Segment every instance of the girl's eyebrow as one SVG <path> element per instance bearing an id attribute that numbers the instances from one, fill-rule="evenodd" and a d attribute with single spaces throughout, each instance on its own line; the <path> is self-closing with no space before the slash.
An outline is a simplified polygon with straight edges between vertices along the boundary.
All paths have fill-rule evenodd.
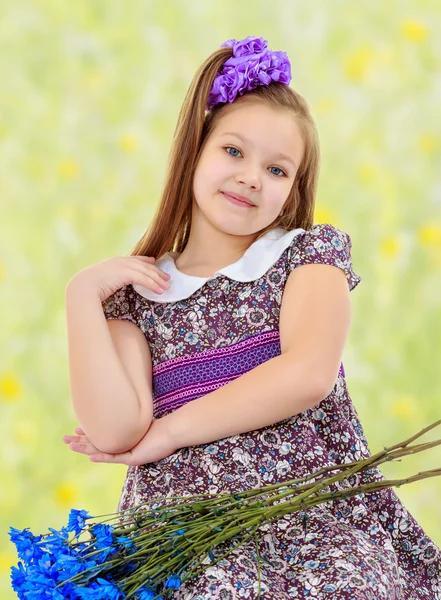
<path id="1" fill-rule="evenodd" d="M 234 136 L 242 140 L 242 142 L 246 143 L 250 143 L 250 140 L 249 140 L 240 134 L 232 132 L 226 132 L 220 135 L 223 136 Z M 281 158 L 289 162 L 296 168 L 298 167 L 291 157 L 283 153 L 278 153 L 277 152 L 276 157 Z"/>

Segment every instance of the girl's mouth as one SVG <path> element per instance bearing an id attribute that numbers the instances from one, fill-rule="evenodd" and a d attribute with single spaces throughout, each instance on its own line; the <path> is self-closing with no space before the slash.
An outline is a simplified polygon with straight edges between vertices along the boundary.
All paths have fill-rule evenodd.
<path id="1" fill-rule="evenodd" d="M 254 206 L 246 202 L 239 200 L 232 196 L 231 196 L 224 192 L 222 192 L 226 199 L 233 204 L 244 207 L 245 208 L 253 208 Z"/>

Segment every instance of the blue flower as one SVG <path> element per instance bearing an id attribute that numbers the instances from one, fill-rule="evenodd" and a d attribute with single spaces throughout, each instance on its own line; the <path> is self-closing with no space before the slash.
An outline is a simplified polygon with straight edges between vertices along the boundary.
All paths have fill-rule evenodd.
<path id="1" fill-rule="evenodd" d="M 124 593 L 120 590 L 113 583 L 98 577 L 96 580 L 89 584 L 87 588 L 78 587 L 75 589 L 76 593 L 81 600 L 119 600 L 126 597 Z"/>
<path id="2" fill-rule="evenodd" d="M 62 527 L 60 531 L 54 529 L 49 527 L 48 529 L 52 532 L 52 535 L 46 535 L 43 542 L 40 543 L 48 549 L 55 553 L 57 551 L 62 551 L 66 548 L 69 535 L 67 528 Z"/>
<path id="3" fill-rule="evenodd" d="M 43 536 L 34 536 L 31 531 L 27 528 L 21 531 L 11 526 L 9 532 L 9 536 L 11 541 L 16 547 L 19 558 L 26 562 L 32 562 L 33 560 L 37 561 L 42 556 L 42 552 L 36 544 L 41 540 Z"/>
<path id="4" fill-rule="evenodd" d="M 142 589 L 138 590 L 140 600 L 151 600 L 155 597 L 155 593 L 145 588 L 140 588 Z"/>
<path id="5" fill-rule="evenodd" d="M 181 585 L 181 581 L 179 576 L 170 576 L 167 580 L 164 587 L 167 588 L 179 589 L 180 585 Z"/>
<path id="6" fill-rule="evenodd" d="M 129 538 L 122 536 L 116 538 L 117 542 L 126 547 L 129 548 L 133 547 L 133 541 Z"/>
<path id="7" fill-rule="evenodd" d="M 139 588 L 141 589 L 137 590 L 137 595 L 139 595 L 139 600 L 152 600 L 152 599 L 157 597 L 157 594 L 150 590 L 146 588 Z M 156 599 L 159 600 L 164 600 L 162 599 L 164 598 L 160 597 Z"/>
<path id="8" fill-rule="evenodd" d="M 74 531 L 75 535 L 79 535 L 84 528 L 85 520 L 92 518 L 86 510 L 71 509 L 68 520 L 68 526 L 67 528 L 69 532 Z"/>
<path id="9" fill-rule="evenodd" d="M 11 568 L 11 585 L 14 591 L 18 593 L 22 590 L 26 580 L 27 576 L 27 571 L 24 567 L 22 562 L 19 560 L 17 567 L 13 566 Z"/>
<path id="10" fill-rule="evenodd" d="M 92 530 L 93 534 L 97 537 L 94 543 L 95 548 L 102 551 L 100 555 L 100 561 L 103 562 L 108 558 L 108 556 L 118 551 L 118 549 L 113 545 L 114 541 L 113 533 L 114 529 L 113 525 L 108 525 L 100 523 L 93 525 Z"/>

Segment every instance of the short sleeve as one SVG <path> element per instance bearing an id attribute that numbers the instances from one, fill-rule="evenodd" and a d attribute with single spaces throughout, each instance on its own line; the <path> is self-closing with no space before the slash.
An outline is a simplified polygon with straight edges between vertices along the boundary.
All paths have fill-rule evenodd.
<path id="1" fill-rule="evenodd" d="M 129 284 L 119 289 L 105 300 L 102 303 L 103 311 L 106 319 L 119 319 L 138 324 L 137 319 L 137 302 L 136 293 L 131 284 Z"/>
<path id="2" fill-rule="evenodd" d="M 289 272 L 300 265 L 317 263 L 322 264 L 334 265 L 342 269 L 345 273 L 350 291 L 354 289 L 362 279 L 353 269 L 351 254 L 352 243 L 349 235 L 343 231 L 332 225 L 327 223 L 314 225 L 311 229 L 294 237 L 293 241 L 289 247 L 287 259 Z"/>

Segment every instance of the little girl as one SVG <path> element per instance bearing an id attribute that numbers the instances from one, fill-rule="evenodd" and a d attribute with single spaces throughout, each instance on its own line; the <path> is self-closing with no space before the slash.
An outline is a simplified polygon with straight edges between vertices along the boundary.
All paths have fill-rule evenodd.
<path id="1" fill-rule="evenodd" d="M 286 53 L 269 49 L 264 39 L 250 36 L 242 40 L 228 40 L 203 63 L 191 84 L 180 113 L 172 147 L 165 188 L 151 226 L 127 257 L 114 257 L 80 271 L 68 282 L 66 293 L 71 391 L 75 412 L 81 425 L 76 436 L 64 436 L 72 449 L 88 455 L 91 460 L 129 465 L 117 511 L 162 497 L 233 492 L 301 477 L 324 467 L 370 457 L 370 449 L 348 390 L 341 358 L 350 329 L 350 294 L 362 279 L 352 269 L 350 235 L 330 224 L 312 225 L 319 167 L 319 144 L 315 125 L 304 98 L 289 86 L 292 71 Z M 257 547 L 261 560 L 261 597 L 270 598 L 434 600 L 441 597 L 441 554 L 391 488 L 319 505 L 260 527 Z M 184 582 L 173 598 L 184 600 L 258 598 L 257 551 L 254 539 L 208 569 L 200 578 Z M 377 467 L 333 489 L 386 479 Z M 223 545 L 214 549 L 215 557 L 226 552 Z"/>

